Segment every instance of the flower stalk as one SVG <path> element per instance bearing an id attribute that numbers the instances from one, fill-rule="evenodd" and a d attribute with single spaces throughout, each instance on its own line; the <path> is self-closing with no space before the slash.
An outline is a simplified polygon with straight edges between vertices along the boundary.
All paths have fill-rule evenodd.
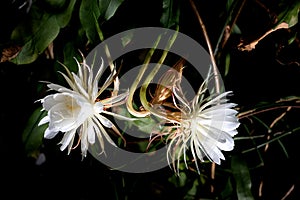
<path id="1" fill-rule="evenodd" d="M 169 51 L 176 39 L 178 34 L 178 25 L 176 31 L 172 36 L 163 51 L 162 55 L 157 63 L 150 73 L 149 73 L 144 82 L 141 88 L 140 93 L 140 99 L 141 103 L 145 110 L 147 110 L 151 112 L 151 114 L 155 115 L 160 118 L 165 119 L 167 119 L 168 118 L 165 113 L 166 112 L 160 112 L 156 109 L 153 109 L 150 105 L 147 99 L 146 95 L 147 89 L 149 85 L 161 67 Z"/>
<path id="2" fill-rule="evenodd" d="M 141 80 L 144 74 L 148 67 L 151 60 L 151 58 L 155 50 L 158 45 L 161 38 L 161 35 L 160 35 L 155 42 L 153 46 L 148 52 L 148 54 L 147 54 L 142 67 L 139 72 L 135 80 L 132 84 L 130 88 L 128 97 L 126 103 L 127 111 L 128 109 L 129 113 L 136 117 L 145 117 L 149 115 L 151 113 L 147 110 L 141 110 L 137 111 L 133 106 L 133 98 L 134 94 L 137 89 L 137 87 Z"/>

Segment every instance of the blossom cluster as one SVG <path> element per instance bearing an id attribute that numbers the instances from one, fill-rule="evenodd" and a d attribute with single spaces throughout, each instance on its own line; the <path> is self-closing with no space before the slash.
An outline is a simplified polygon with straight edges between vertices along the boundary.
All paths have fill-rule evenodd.
<path id="1" fill-rule="evenodd" d="M 109 133 L 114 132 L 121 138 L 125 140 L 115 124 L 113 122 L 110 117 L 116 118 L 129 121 L 134 120 L 138 120 L 139 116 L 128 117 L 115 112 L 112 108 L 127 103 L 128 99 L 129 91 L 118 94 L 119 85 L 116 67 L 111 68 L 110 74 L 106 77 L 105 68 L 102 60 L 101 66 L 89 66 L 83 58 L 82 62 L 77 62 L 78 70 L 77 74 L 71 72 L 65 67 L 66 73 L 60 72 L 68 85 L 68 87 L 48 82 L 47 86 L 52 93 L 39 100 L 42 104 L 42 111 L 46 111 L 47 115 L 40 121 L 39 125 L 48 124 L 48 126 L 44 133 L 44 137 L 48 139 L 54 138 L 57 134 L 62 133 L 63 137 L 59 143 L 62 151 L 67 149 L 68 155 L 75 148 L 80 145 L 82 156 L 86 157 L 89 146 L 94 145 L 97 141 L 101 149 L 101 153 L 105 153 L 105 144 L 104 140 L 115 146 L 117 146 Z M 234 141 L 233 137 L 237 134 L 237 129 L 239 125 L 238 119 L 236 116 L 237 112 L 234 108 L 236 104 L 228 102 L 227 96 L 231 94 L 231 91 L 207 95 L 207 87 L 209 78 L 205 79 L 193 99 L 189 101 L 185 96 L 182 88 L 180 84 L 181 78 L 179 71 L 174 71 L 161 78 L 162 82 L 170 87 L 161 87 L 153 97 L 153 101 L 148 102 L 150 106 L 149 113 L 162 118 L 166 122 L 159 131 L 152 131 L 154 136 L 149 143 L 154 142 L 153 138 L 160 138 L 165 137 L 168 144 L 167 157 L 169 165 L 173 167 L 175 171 L 179 171 L 179 165 L 182 157 L 187 167 L 187 152 L 190 152 L 196 165 L 198 172 L 199 170 L 197 160 L 204 161 L 205 158 L 215 163 L 220 164 L 221 160 L 226 159 L 221 151 L 231 151 L 234 147 Z M 173 108 L 168 111 L 160 111 L 160 107 L 156 104 L 166 105 L 165 99 L 171 97 L 172 101 L 167 105 Z M 111 95 L 102 95 L 114 82 L 114 87 L 112 91 L 108 92 Z M 149 102 L 155 101 L 155 106 Z M 99 87 L 100 79 L 103 84 Z"/>

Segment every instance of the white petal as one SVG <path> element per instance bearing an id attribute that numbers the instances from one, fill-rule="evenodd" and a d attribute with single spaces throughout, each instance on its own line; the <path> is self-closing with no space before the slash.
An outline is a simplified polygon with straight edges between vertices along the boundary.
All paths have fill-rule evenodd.
<path id="1" fill-rule="evenodd" d="M 44 133 L 44 137 L 47 139 L 51 139 L 55 137 L 59 131 L 48 129 L 50 128 L 47 128 Z"/>
<path id="2" fill-rule="evenodd" d="M 44 117 L 43 117 L 38 124 L 38 126 L 40 126 L 49 122 L 50 119 L 48 115 Z"/>
<path id="3" fill-rule="evenodd" d="M 68 146 L 75 136 L 76 129 L 72 129 L 72 130 L 66 132 L 63 137 L 59 144 L 62 144 L 60 148 L 61 152 L 62 151 Z"/>
<path id="4" fill-rule="evenodd" d="M 113 112 L 105 111 L 102 112 L 102 113 L 113 116 L 114 117 L 118 119 L 123 120 L 132 121 L 139 120 L 139 118 L 135 118 L 123 116 L 124 115 L 117 114 Z"/>
<path id="5" fill-rule="evenodd" d="M 104 138 L 113 145 L 116 146 L 112 139 L 110 138 L 105 129 L 100 123 L 99 120 L 98 122 L 99 117 L 95 117 L 94 120 L 94 122 L 96 125 L 100 130 L 100 131 L 95 130 L 98 132 L 96 132 L 99 140 L 101 144 L 105 145 L 103 144 L 105 143 L 101 143 L 103 142 L 103 138 L 102 136 L 103 134 Z"/>
<path id="6" fill-rule="evenodd" d="M 88 120 L 84 122 L 78 131 L 80 135 L 81 141 L 81 152 L 83 156 L 86 156 L 86 154 L 88 147 L 89 143 L 88 142 L 88 129 L 89 123 L 88 125 Z"/>
<path id="7" fill-rule="evenodd" d="M 49 95 L 47 96 L 42 100 L 43 106 L 44 109 L 48 111 L 57 103 L 53 97 L 53 95 Z"/>
<path id="8" fill-rule="evenodd" d="M 76 85 L 78 90 L 80 93 L 81 94 L 87 99 L 90 99 L 90 97 L 85 88 L 84 87 L 83 82 L 77 75 L 73 74 L 73 75 L 75 82 Z"/>
<path id="9" fill-rule="evenodd" d="M 78 77 L 80 77 L 83 81 L 84 78 L 83 73 L 82 64 L 80 64 L 78 60 L 75 58 L 74 57 L 76 64 L 77 62 L 78 72 L 77 70 Z"/>
<path id="10" fill-rule="evenodd" d="M 214 163 L 218 164 L 222 163 L 221 162 L 220 158 L 221 159 L 225 160 L 224 156 L 220 150 L 214 145 L 207 141 L 202 143 L 203 147 L 203 149 L 206 154 Z"/>
<path id="11" fill-rule="evenodd" d="M 87 133 L 88 141 L 90 144 L 94 144 L 95 142 L 95 131 L 93 125 L 95 123 L 91 121 L 93 120 L 89 120 L 88 122 L 87 120 Z"/>
<path id="12" fill-rule="evenodd" d="M 101 115 L 98 114 L 97 116 L 96 114 L 97 120 L 98 118 L 101 123 L 102 124 L 106 127 L 108 128 L 112 128 L 113 125 L 111 121 L 105 117 Z"/>
<path id="13" fill-rule="evenodd" d="M 67 151 L 68 155 L 69 155 L 72 149 L 75 136 L 75 133 L 74 136 L 69 143 L 68 148 L 68 153 Z M 76 132 L 76 131 L 75 130 L 75 132 Z"/>
<path id="14" fill-rule="evenodd" d="M 65 104 L 59 103 L 60 104 L 56 104 L 49 112 L 50 122 L 49 126 L 57 129 L 63 132 L 65 132 L 78 127 L 80 124 L 77 123 L 77 119 L 78 113 L 74 112 L 70 112 L 67 108 L 66 110 Z"/>
<path id="15" fill-rule="evenodd" d="M 78 92 L 78 91 L 74 83 L 69 77 L 62 73 L 61 73 L 65 79 L 67 83 L 68 83 L 71 88 L 77 92 Z M 67 92 L 68 90 L 69 89 L 64 89 L 60 88 L 56 91 L 63 92 Z M 72 91 L 71 89 L 70 91 Z"/>
<path id="16" fill-rule="evenodd" d="M 93 70 L 91 69 L 89 69 L 89 75 L 87 83 L 87 91 L 89 95 L 91 98 L 92 99 L 94 100 L 93 95 L 93 77 L 94 79 L 93 75 L 94 77 L 93 72 Z"/>
<path id="17" fill-rule="evenodd" d="M 234 146 L 234 140 L 230 137 L 229 136 L 226 140 L 226 142 L 218 142 L 217 147 L 218 145 L 218 148 L 224 151 L 229 151 L 233 150 Z"/>
<path id="18" fill-rule="evenodd" d="M 92 86 L 93 86 L 92 91 L 92 95 L 93 99 L 96 99 L 97 98 L 98 90 L 98 86 L 99 80 L 103 72 L 104 68 L 103 60 L 101 57 L 101 64 L 94 78 Z"/>
<path id="19" fill-rule="evenodd" d="M 111 107 L 120 102 L 125 100 L 127 97 L 129 93 L 127 92 L 120 94 L 116 96 L 113 96 L 113 97 L 102 100 L 101 103 L 105 105 L 111 105 L 108 107 Z"/>
<path id="20" fill-rule="evenodd" d="M 104 109 L 104 105 L 100 102 L 96 102 L 93 107 L 94 107 L 94 111 L 97 113 L 102 113 Z"/>
<path id="21" fill-rule="evenodd" d="M 73 91 L 63 86 L 56 84 L 51 83 L 51 84 L 46 85 L 49 87 L 47 88 L 49 88 L 56 91 L 61 92 L 71 92 Z"/>
<path id="22" fill-rule="evenodd" d="M 211 105 L 217 104 L 221 102 L 220 101 L 222 102 L 222 98 L 226 97 L 230 92 L 231 94 L 231 91 L 227 91 L 229 92 L 225 92 L 220 94 L 209 101 L 201 106 L 202 110 L 203 109 Z M 225 100 L 226 102 L 226 99 Z"/>

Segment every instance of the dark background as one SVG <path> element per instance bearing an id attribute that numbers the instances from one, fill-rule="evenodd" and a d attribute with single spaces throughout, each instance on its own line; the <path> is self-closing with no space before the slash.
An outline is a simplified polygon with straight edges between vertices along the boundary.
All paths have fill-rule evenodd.
<path id="1" fill-rule="evenodd" d="M 82 160 L 78 150 L 72 151 L 71 156 L 59 150 L 58 145 L 59 139 L 45 140 L 41 150 L 46 157 L 46 162 L 41 165 L 36 165 L 36 159 L 26 157 L 22 140 L 22 133 L 29 117 L 37 105 L 36 100 L 43 97 L 36 91 L 40 80 L 51 80 L 51 74 L 55 73 L 52 67 L 55 61 L 47 59 L 42 55 L 34 63 L 20 66 L 8 62 L 0 63 L 0 90 L 1 94 L 0 127 L 0 134 L 1 170 L 0 174 L 1 188 L 1 199 L 10 199 L 17 197 L 32 199 L 71 199 L 75 200 L 104 199 L 119 199 L 115 196 L 116 192 L 121 200 L 127 195 L 129 200 L 134 199 L 181 199 L 181 191 L 176 189 L 167 179 L 172 175 L 172 171 L 167 167 L 159 171 L 143 174 L 129 174 L 116 171 L 112 171 L 90 156 Z M 246 109 L 260 102 L 273 102 L 283 97 L 300 95 L 300 68 L 299 64 L 300 52 L 299 32 L 297 37 L 298 41 L 289 46 L 287 41 L 292 31 L 286 30 L 280 30 L 273 33 L 260 42 L 252 52 L 239 51 L 236 47 L 242 37 L 239 35 L 232 35 L 223 51 L 230 52 L 231 56 L 230 70 L 227 76 L 223 79 L 228 90 L 232 90 L 234 94 L 232 101 L 237 103 L 240 107 Z M 264 187 L 262 199 L 273 200 L 282 198 L 290 187 L 295 184 L 294 190 L 288 199 L 298 199 L 299 192 L 299 132 L 286 137 L 283 141 L 289 153 L 289 158 L 284 157 L 278 146 L 272 146 L 264 156 L 264 167 L 251 171 L 253 178 L 254 195 L 258 198 L 257 189 L 260 178 L 264 177 Z M 160 1 L 145 1 L 129 0 L 121 6 L 118 12 L 110 22 L 104 25 L 103 29 L 109 36 L 133 26 L 159 26 L 159 17 Z M 266 30 L 269 17 L 255 5 L 254 1 L 247 2 L 237 22 L 245 39 L 256 37 Z M 22 1 L 1 2 L 0 39 L 3 48 L 10 45 L 10 33 L 21 18 L 26 15 L 26 11 L 18 8 Z M 207 31 L 213 46 L 215 45 L 223 25 L 224 19 L 221 13 L 222 5 L 219 1 L 199 1 L 199 10 L 207 27 Z M 181 14 L 181 31 L 192 37 L 205 46 L 201 30 L 188 4 L 183 4 Z M 298 109 L 293 109 L 286 118 L 286 123 L 291 127 L 299 127 L 300 115 Z M 208 188 L 203 188 L 203 197 L 210 198 L 214 196 L 208 192 Z M 271 121 L 275 116 L 266 115 L 261 118 Z M 59 46 L 59 40 L 70 36 L 66 34 L 59 37 L 56 45 Z M 224 65 L 219 65 L 219 71 L 224 74 Z M 291 29 L 299 31 L 299 23 Z M 215 2 L 220 3 L 218 7 Z M 278 58 L 283 64 L 279 63 Z"/>

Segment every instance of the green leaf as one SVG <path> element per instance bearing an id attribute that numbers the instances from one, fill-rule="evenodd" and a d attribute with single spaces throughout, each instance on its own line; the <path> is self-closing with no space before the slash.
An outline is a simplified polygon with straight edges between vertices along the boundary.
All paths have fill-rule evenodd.
<path id="1" fill-rule="evenodd" d="M 128 128 L 132 129 L 135 127 L 140 131 L 144 133 L 147 133 L 147 135 L 151 134 L 153 131 L 158 129 L 159 119 L 152 118 L 151 116 L 145 117 L 137 118 L 130 114 L 126 107 L 126 106 L 122 105 L 124 106 L 119 106 L 115 108 L 114 107 L 114 112 L 120 115 L 130 118 L 135 118 L 135 120 L 129 121 L 124 121 L 124 122 Z"/>
<path id="2" fill-rule="evenodd" d="M 177 188 L 186 186 L 186 184 L 188 180 L 187 175 L 186 176 L 185 172 L 181 172 L 180 171 L 179 176 L 175 175 L 175 174 L 168 179 L 169 183 L 170 182 Z"/>
<path id="3" fill-rule="evenodd" d="M 288 43 L 289 45 L 293 43 L 295 40 L 296 42 L 297 34 L 299 33 L 295 32 L 290 38 L 289 36 Z"/>
<path id="4" fill-rule="evenodd" d="M 230 12 L 231 9 L 234 4 L 232 4 L 236 2 L 233 0 L 227 0 L 226 5 L 226 11 L 229 12 Z"/>
<path id="5" fill-rule="evenodd" d="M 147 133 L 152 133 L 152 132 L 156 127 L 157 129 L 157 126 L 158 122 L 152 118 L 150 117 L 143 117 L 145 118 L 141 118 L 137 120 L 132 121 L 132 124 L 136 126 L 141 131 Z"/>
<path id="6" fill-rule="evenodd" d="M 232 28 L 232 34 L 241 34 L 242 33 L 240 29 L 237 24 L 234 24 Z"/>
<path id="7" fill-rule="evenodd" d="M 298 15 L 300 8 L 300 1 L 298 0 L 294 0 L 290 1 L 285 1 L 280 4 L 280 6 L 282 9 L 282 10 L 278 15 L 278 20 L 275 26 L 276 27 L 280 24 L 284 22 L 287 23 L 289 28 L 297 24 L 298 22 Z"/>
<path id="8" fill-rule="evenodd" d="M 192 187 L 187 193 L 184 197 L 184 200 L 194 200 L 196 196 L 198 188 L 199 183 L 198 180 L 199 179 L 195 179 L 193 183 L 193 186 Z"/>
<path id="9" fill-rule="evenodd" d="M 104 19 L 107 20 L 109 20 L 115 13 L 117 9 L 121 4 L 124 1 L 122 0 L 111 0 L 108 5 L 104 15 Z M 109 2 L 104 0 L 103 0 L 100 2 Z"/>
<path id="10" fill-rule="evenodd" d="M 226 185 L 224 189 L 220 194 L 221 199 L 232 199 L 232 195 L 234 191 L 233 192 L 233 188 L 232 183 L 230 178 L 228 178 Z"/>
<path id="11" fill-rule="evenodd" d="M 233 156 L 231 162 L 231 167 L 236 184 L 236 191 L 238 199 L 239 200 L 254 200 L 254 197 L 252 196 L 251 187 L 251 179 L 250 175 L 249 170 L 245 161 L 239 157 L 237 156 Z"/>
<path id="12" fill-rule="evenodd" d="M 75 58 L 80 61 L 81 60 L 81 56 L 79 52 L 76 48 L 74 44 L 75 43 L 69 42 L 64 46 L 63 52 L 64 58 L 64 64 L 69 70 L 73 72 L 77 72 L 78 69 L 77 64 Z"/>
<path id="13" fill-rule="evenodd" d="M 71 18 L 72 12 L 75 2 L 75 0 L 71 0 L 67 8 L 62 12 L 56 14 L 46 12 L 40 8 L 35 5 L 32 6 L 29 14 L 29 18 L 22 23 L 17 26 L 13 31 L 11 37 L 12 40 L 17 41 L 24 44 L 21 50 L 15 58 L 11 60 L 13 63 L 20 64 L 28 64 L 34 62 L 38 57 L 49 45 L 56 38 L 59 33 L 60 29 L 66 26 Z"/>
<path id="14" fill-rule="evenodd" d="M 47 6 L 48 10 L 58 10 L 64 7 L 67 2 L 67 0 L 43 0 L 43 2 L 41 2 L 45 5 L 43 6 Z"/>
<path id="15" fill-rule="evenodd" d="M 124 47 L 130 43 L 133 37 L 134 36 L 133 31 L 129 31 L 129 33 L 122 37 L 121 40 L 123 47 Z"/>
<path id="16" fill-rule="evenodd" d="M 95 24 L 95 18 L 97 18 L 98 19 L 100 15 L 100 9 L 97 0 L 82 0 L 80 7 L 79 13 L 80 21 L 84 30 L 85 30 L 86 34 L 87 37 L 90 42 L 93 43 L 97 40 L 98 36 Z"/>
<path id="17" fill-rule="evenodd" d="M 170 0 L 163 0 L 163 12 L 160 21 L 164 28 L 169 28 L 173 27 L 179 24 L 180 9 L 179 9 L 180 7 L 178 1 Z M 176 4 L 177 2 L 178 4 Z"/>
<path id="18" fill-rule="evenodd" d="M 27 156 L 31 156 L 35 157 L 36 153 L 37 152 L 38 152 L 43 140 L 44 131 L 45 131 L 48 125 L 46 124 L 39 126 L 38 125 L 38 124 L 42 118 L 46 116 L 47 112 L 41 111 L 41 108 L 37 108 L 32 114 L 28 120 L 27 124 L 23 132 L 22 137 L 22 141 L 24 145 Z"/>
<path id="19" fill-rule="evenodd" d="M 86 35 L 88 39 L 91 43 L 94 43 L 99 40 L 98 35 L 97 28 L 95 24 L 95 19 L 100 20 L 100 24 L 110 19 L 115 13 L 117 9 L 121 4 L 124 1 L 122 0 L 82 0 L 80 7 L 79 13 L 80 21 L 82 25 L 82 26 L 86 32 Z"/>
<path id="20" fill-rule="evenodd" d="M 228 53 L 225 58 L 225 71 L 224 76 L 227 76 L 229 71 L 230 65 L 231 57 L 230 53 Z"/>
<path id="21" fill-rule="evenodd" d="M 63 28 L 67 26 L 72 16 L 73 11 L 76 0 L 70 0 L 70 2 L 68 6 L 64 12 L 59 13 L 55 15 L 56 19 L 57 22 L 60 28 Z"/>

